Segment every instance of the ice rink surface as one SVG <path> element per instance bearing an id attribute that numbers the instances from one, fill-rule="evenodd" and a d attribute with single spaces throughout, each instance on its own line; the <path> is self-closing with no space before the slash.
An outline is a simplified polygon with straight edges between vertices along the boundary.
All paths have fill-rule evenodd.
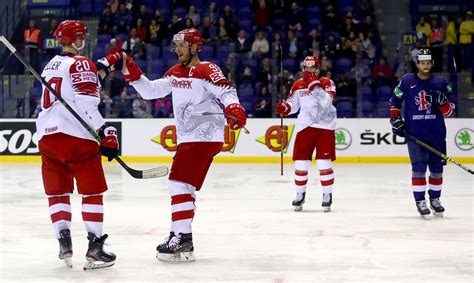
<path id="1" fill-rule="evenodd" d="M 74 269 L 69 269 L 57 258 L 58 246 L 48 212 L 47 201 L 43 192 L 39 163 L 24 164 L 0 163 L 1 267 L 0 282 L 200 282 L 230 281 L 239 282 L 474 282 L 473 177 L 454 165 L 445 166 L 444 187 L 441 200 L 447 210 L 443 218 L 421 219 L 416 210 L 410 186 L 411 174 L 409 164 L 335 164 L 335 183 L 332 212 L 323 214 L 321 206 L 322 193 L 315 165 L 311 167 L 305 206 L 303 212 L 294 212 L 291 203 L 295 193 L 293 187 L 293 164 L 285 164 L 285 175 L 280 177 L 278 164 L 213 164 L 203 189 L 197 193 L 197 210 L 193 228 L 196 263 L 168 264 L 155 259 L 155 247 L 168 234 L 170 219 L 167 179 L 137 180 L 132 178 L 116 164 L 104 165 L 110 189 L 105 195 L 105 217 L 104 232 L 109 234 L 107 249 L 117 254 L 116 264 L 113 268 L 83 272 L 87 242 L 80 211 L 81 199 L 76 193 L 70 200 L 73 207 L 72 230 L 74 250 Z M 132 166 L 145 169 L 158 165 L 141 163 Z"/>

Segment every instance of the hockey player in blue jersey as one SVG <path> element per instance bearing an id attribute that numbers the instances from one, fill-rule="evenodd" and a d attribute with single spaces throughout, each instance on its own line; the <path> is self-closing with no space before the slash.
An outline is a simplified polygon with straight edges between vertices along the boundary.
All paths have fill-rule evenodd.
<path id="1" fill-rule="evenodd" d="M 390 119 L 393 133 L 402 137 L 407 133 L 415 137 L 446 155 L 446 129 L 444 118 L 451 115 L 454 110 L 454 99 L 451 86 L 447 80 L 440 76 L 429 73 L 433 63 L 430 50 L 424 48 L 419 50 L 417 57 L 417 64 L 418 72 L 405 74 L 394 90 L 390 102 Z M 431 212 L 425 199 L 427 167 L 429 168 L 428 191 L 431 209 L 438 215 L 442 216 L 444 209 L 440 202 L 443 178 L 443 166 L 447 164 L 445 160 L 408 138 L 407 143 L 412 169 L 412 187 L 417 209 L 422 217 L 427 217 Z M 401 106 L 405 102 L 404 121 L 401 116 Z"/>

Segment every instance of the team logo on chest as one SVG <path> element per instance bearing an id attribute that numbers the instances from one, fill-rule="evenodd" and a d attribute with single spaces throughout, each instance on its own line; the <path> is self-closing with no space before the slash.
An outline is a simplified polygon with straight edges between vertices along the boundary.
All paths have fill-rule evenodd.
<path id="1" fill-rule="evenodd" d="M 427 115 L 431 113 L 431 95 L 425 94 L 427 93 L 423 90 L 421 90 L 415 97 L 415 104 L 418 105 L 418 110 L 421 111 L 426 111 Z"/>
<path id="2" fill-rule="evenodd" d="M 185 80 L 181 80 L 173 79 L 172 82 L 172 86 L 175 88 L 181 88 L 188 89 L 192 89 L 192 81 Z"/>

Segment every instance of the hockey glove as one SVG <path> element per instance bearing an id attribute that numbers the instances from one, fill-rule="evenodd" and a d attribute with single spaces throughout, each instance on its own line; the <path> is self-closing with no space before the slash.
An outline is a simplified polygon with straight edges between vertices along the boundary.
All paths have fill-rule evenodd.
<path id="1" fill-rule="evenodd" d="M 230 129 L 235 130 L 240 129 L 244 127 L 246 123 L 246 114 L 245 110 L 241 104 L 235 103 L 231 103 L 233 104 L 230 104 L 225 108 L 224 113 L 226 117 L 228 125 L 229 125 Z"/>
<path id="2" fill-rule="evenodd" d="M 396 135 L 400 136 L 401 137 L 405 137 L 406 128 L 403 119 L 399 116 L 393 118 L 392 119 L 391 117 L 390 122 L 392 126 L 392 132 Z"/>
<path id="3" fill-rule="evenodd" d="M 100 151 L 102 155 L 108 157 L 108 161 L 110 161 L 115 158 L 118 154 L 119 145 L 117 135 L 117 130 L 115 127 L 105 124 L 99 129 L 98 133 L 101 138 L 100 149 Z"/>
<path id="4" fill-rule="evenodd" d="M 126 82 L 129 83 L 135 81 L 139 79 L 142 73 L 142 72 L 140 68 L 134 61 L 131 57 L 127 56 L 125 56 L 125 63 L 123 68 L 122 71 L 123 76 Z"/>
<path id="5" fill-rule="evenodd" d="M 99 70 L 104 70 L 108 76 L 109 75 L 111 71 L 112 72 L 116 70 L 121 70 L 122 68 L 122 62 L 123 62 L 122 58 L 123 56 L 121 52 L 115 52 L 117 53 L 109 54 L 108 56 L 98 59 L 96 63 L 98 71 Z"/>
<path id="6" fill-rule="evenodd" d="M 449 116 L 452 114 L 455 107 L 453 103 L 451 103 L 444 93 L 436 90 L 431 92 L 433 99 L 436 99 L 436 104 L 437 104 L 439 108 L 441 113 L 445 116 Z"/>
<path id="7" fill-rule="evenodd" d="M 291 105 L 289 103 L 282 101 L 283 102 L 278 102 L 275 109 L 276 113 L 280 115 L 281 116 L 288 116 L 291 111 Z"/>

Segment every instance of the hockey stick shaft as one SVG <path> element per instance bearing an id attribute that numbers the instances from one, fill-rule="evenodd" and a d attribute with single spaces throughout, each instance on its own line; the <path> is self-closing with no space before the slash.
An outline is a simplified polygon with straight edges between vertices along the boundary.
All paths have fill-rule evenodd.
<path id="1" fill-rule="evenodd" d="M 34 69 L 16 49 L 4 36 L 0 36 L 0 40 L 21 63 L 31 72 L 34 77 L 42 83 L 56 98 L 80 123 L 95 139 L 99 143 L 101 142 L 101 138 L 76 112 L 56 91 L 51 85 L 46 82 Z M 116 156 L 115 159 L 132 177 L 141 179 L 148 178 L 152 178 L 165 176 L 168 172 L 168 168 L 164 166 L 148 170 L 136 170 L 131 168 L 118 156 Z"/>
<path id="2" fill-rule="evenodd" d="M 284 144 L 285 144 L 283 140 L 284 136 L 284 124 L 283 115 L 281 115 L 280 120 L 280 171 L 282 177 L 284 174 Z M 282 89 L 283 81 L 283 53 L 282 46 L 281 43 L 279 47 L 280 55 L 280 86 L 279 91 L 282 96 L 281 92 L 283 88 Z M 282 100 L 283 102 L 283 97 Z"/>
<path id="3" fill-rule="evenodd" d="M 462 164 L 453 159 L 437 150 L 425 143 L 421 141 L 415 137 L 407 133 L 406 132 L 406 137 L 410 138 L 418 144 L 429 150 L 440 157 L 458 166 L 464 170 L 470 173 L 470 174 L 474 174 L 474 171 L 468 168 Z"/>
<path id="4" fill-rule="evenodd" d="M 222 113 L 218 112 L 204 112 L 201 114 L 206 116 L 209 115 L 224 115 L 224 116 L 234 120 L 235 121 L 239 120 L 238 119 L 232 115 Z M 242 126 L 242 128 L 246 134 L 250 134 L 249 130 L 244 126 L 243 128 Z"/>

